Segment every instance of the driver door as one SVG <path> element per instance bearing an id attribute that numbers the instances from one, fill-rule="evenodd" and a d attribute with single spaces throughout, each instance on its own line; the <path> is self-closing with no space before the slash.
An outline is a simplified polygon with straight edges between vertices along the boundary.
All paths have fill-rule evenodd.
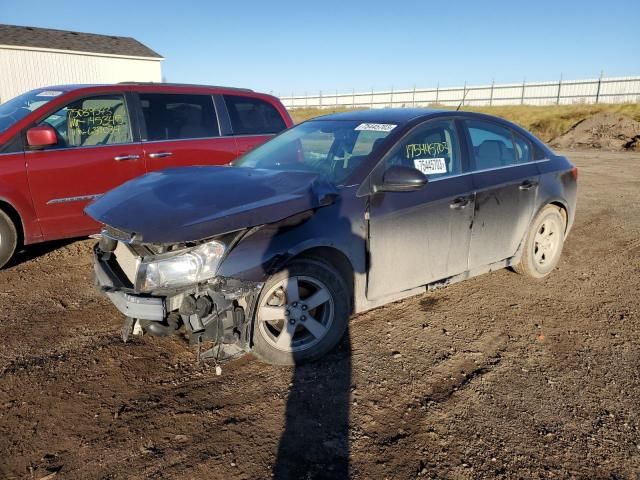
<path id="1" fill-rule="evenodd" d="M 372 300 L 415 288 L 466 271 L 468 267 L 468 257 L 474 206 L 473 186 L 466 159 L 462 158 L 458 133 L 454 120 L 432 120 L 419 125 L 398 143 L 379 167 L 387 168 L 392 165 L 403 165 L 416 168 L 427 175 L 428 183 L 420 190 L 409 192 L 381 192 L 373 194 L 370 200 L 369 239 L 369 265 L 367 289 L 367 297 Z"/>
<path id="2" fill-rule="evenodd" d="M 100 229 L 99 224 L 86 215 L 83 210 L 89 202 L 111 189 L 145 172 L 141 146 L 134 139 L 130 113 L 124 94 L 116 93 L 79 98 L 74 100 L 63 108 L 48 115 L 38 125 L 49 125 L 57 131 L 58 145 L 39 150 L 27 150 L 25 154 L 28 178 L 34 205 L 44 237 L 48 240 L 96 233 Z"/>

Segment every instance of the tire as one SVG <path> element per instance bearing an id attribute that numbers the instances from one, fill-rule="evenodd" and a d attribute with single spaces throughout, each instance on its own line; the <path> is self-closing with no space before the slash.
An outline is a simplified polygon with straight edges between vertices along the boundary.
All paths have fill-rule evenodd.
<path id="1" fill-rule="evenodd" d="M 521 258 L 518 264 L 513 266 L 515 272 L 537 279 L 545 278 L 557 266 L 563 249 L 566 221 L 559 208 L 552 205 L 547 205 L 537 215 L 534 219 L 527 234 Z"/>
<path id="2" fill-rule="evenodd" d="M 283 270 L 271 276 L 264 286 L 258 302 L 255 317 L 253 339 L 253 351 L 256 356 L 267 363 L 281 365 L 294 365 L 317 359 L 326 354 L 339 343 L 345 332 L 350 314 L 350 297 L 347 283 L 331 265 L 320 259 L 300 259 L 292 262 Z"/>
<path id="3" fill-rule="evenodd" d="M 4 211 L 0 210 L 0 268 L 2 268 L 13 256 L 17 248 L 18 238 L 16 227 L 11 219 Z"/>

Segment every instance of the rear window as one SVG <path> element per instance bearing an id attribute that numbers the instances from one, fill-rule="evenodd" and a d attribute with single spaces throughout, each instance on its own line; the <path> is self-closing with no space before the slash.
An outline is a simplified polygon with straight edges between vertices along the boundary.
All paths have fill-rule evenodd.
<path id="1" fill-rule="evenodd" d="M 516 155 L 516 159 L 518 163 L 523 163 L 531 161 L 533 157 L 531 144 L 525 138 L 514 132 L 513 134 L 515 151 Z"/>
<path id="2" fill-rule="evenodd" d="M 172 94 L 140 93 L 140 100 L 147 131 L 147 140 L 151 141 L 216 137 L 219 136 L 219 129 L 212 97 L 208 95 Z"/>
<path id="3" fill-rule="evenodd" d="M 267 134 L 276 134 L 287 128 L 286 125 L 280 114 L 274 106 L 263 100 L 249 97 L 228 95 L 224 95 L 225 101 L 229 114 L 234 135 Z"/>
<path id="4" fill-rule="evenodd" d="M 501 126 L 489 122 L 470 120 L 472 121 L 465 121 L 472 144 L 476 170 L 483 170 L 501 167 L 516 164 L 518 160 L 514 146 L 514 139 L 511 131 Z"/>

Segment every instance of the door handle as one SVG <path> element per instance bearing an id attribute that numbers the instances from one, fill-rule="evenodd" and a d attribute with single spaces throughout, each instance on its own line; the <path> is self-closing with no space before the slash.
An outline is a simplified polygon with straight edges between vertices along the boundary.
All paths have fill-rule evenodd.
<path id="1" fill-rule="evenodd" d="M 470 202 L 469 198 L 465 197 L 458 197 L 452 201 L 449 205 L 451 209 L 462 209 L 466 207 L 469 203 Z"/>
<path id="2" fill-rule="evenodd" d="M 172 156 L 174 154 L 171 152 L 155 152 L 157 153 L 153 153 L 149 154 L 149 157 L 152 158 L 163 158 Z"/>
<path id="3" fill-rule="evenodd" d="M 135 160 L 139 159 L 140 157 L 140 155 L 135 154 L 132 154 L 128 155 L 123 155 L 115 156 L 114 159 L 116 161 Z"/>
<path id="4" fill-rule="evenodd" d="M 535 181 L 527 180 L 520 184 L 519 189 L 524 191 L 529 190 L 537 186 L 539 182 Z"/>

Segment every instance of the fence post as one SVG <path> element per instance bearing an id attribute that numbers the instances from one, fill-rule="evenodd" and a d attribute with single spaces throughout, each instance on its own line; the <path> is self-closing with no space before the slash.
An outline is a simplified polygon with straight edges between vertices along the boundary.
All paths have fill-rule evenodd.
<path id="1" fill-rule="evenodd" d="M 467 82 L 466 81 L 466 80 L 465 80 L 463 88 L 463 94 L 461 104 L 464 108 L 465 105 L 466 89 Z"/>
<path id="2" fill-rule="evenodd" d="M 319 105 L 321 109 L 322 107 L 322 92 L 320 89 L 319 94 Z"/>
<path id="3" fill-rule="evenodd" d="M 495 79 L 492 79 L 492 81 L 490 93 L 489 106 L 493 106 L 492 105 L 494 90 Z"/>
<path id="4" fill-rule="evenodd" d="M 522 89 L 521 96 L 521 105 L 525 104 L 524 103 L 525 89 L 526 83 L 526 79 L 523 79 Z"/>
<path id="5" fill-rule="evenodd" d="M 415 107 L 415 101 L 416 87 L 414 83 L 414 85 L 412 99 L 412 107 L 416 108 Z"/>
<path id="6" fill-rule="evenodd" d="M 597 87 L 596 98 L 596 102 L 594 103 L 598 104 L 599 102 L 600 93 L 601 89 L 601 84 L 603 75 L 603 71 L 601 71 L 598 81 Z"/>
<path id="7" fill-rule="evenodd" d="M 559 105 L 561 94 L 562 77 L 562 73 L 558 84 L 558 89 L 556 101 L 556 105 Z"/>
<path id="8" fill-rule="evenodd" d="M 438 104 L 439 102 L 439 81 L 437 84 L 436 93 L 436 97 L 435 104 Z"/>

